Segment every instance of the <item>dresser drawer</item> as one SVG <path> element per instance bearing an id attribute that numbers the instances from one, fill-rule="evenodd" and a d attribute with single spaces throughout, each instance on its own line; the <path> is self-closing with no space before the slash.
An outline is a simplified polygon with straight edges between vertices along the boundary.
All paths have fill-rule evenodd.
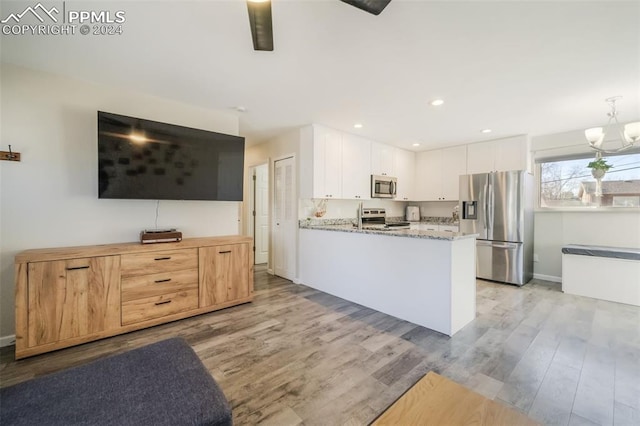
<path id="1" fill-rule="evenodd" d="M 122 279 L 121 287 L 122 291 L 121 298 L 122 302 L 165 294 L 179 292 L 182 290 L 187 290 L 198 287 L 198 269 L 185 269 L 187 270 L 164 272 L 160 273 L 126 277 Z"/>
<path id="2" fill-rule="evenodd" d="M 126 254 L 121 256 L 121 277 L 151 274 L 188 269 L 198 269 L 198 253 L 197 248 L 190 249 L 170 250 L 147 253 Z"/>
<path id="3" fill-rule="evenodd" d="M 198 291 L 197 284 L 192 285 L 189 290 L 138 299 L 129 301 L 122 304 L 122 326 L 144 321 L 162 317 L 198 308 Z"/>

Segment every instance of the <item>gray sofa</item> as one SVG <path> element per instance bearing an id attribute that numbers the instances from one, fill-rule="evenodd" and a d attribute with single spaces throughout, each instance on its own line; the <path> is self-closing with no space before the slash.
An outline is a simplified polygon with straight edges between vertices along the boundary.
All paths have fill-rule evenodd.
<path id="1" fill-rule="evenodd" d="M 223 393 L 190 346 L 183 339 L 173 338 L 76 367 L 0 389 L 0 424 L 5 425 L 232 425 L 232 412 Z"/>

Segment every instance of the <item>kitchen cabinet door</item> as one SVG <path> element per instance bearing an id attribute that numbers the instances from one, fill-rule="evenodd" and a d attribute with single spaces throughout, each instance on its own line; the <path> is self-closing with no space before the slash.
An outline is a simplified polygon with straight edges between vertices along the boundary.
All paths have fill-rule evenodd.
<path id="1" fill-rule="evenodd" d="M 475 143 L 467 145 L 467 174 L 486 173 L 494 171 L 494 146 L 493 142 L 483 142 L 481 143 Z"/>
<path id="2" fill-rule="evenodd" d="M 397 193 L 396 200 L 405 201 L 414 200 L 415 178 L 415 153 L 401 149 L 396 148 L 394 158 L 394 167 L 397 179 Z"/>
<path id="3" fill-rule="evenodd" d="M 313 198 L 342 198 L 342 133 L 322 126 L 313 125 Z"/>
<path id="4" fill-rule="evenodd" d="M 28 263 L 28 346 L 32 347 L 120 328 L 121 311 L 120 300 L 120 255 Z"/>
<path id="5" fill-rule="evenodd" d="M 525 136 L 517 136 L 519 137 L 508 138 L 494 141 L 494 167 L 496 171 L 527 170 L 527 156 L 528 144 Z"/>
<path id="6" fill-rule="evenodd" d="M 519 136 L 472 144 L 467 145 L 467 173 L 469 174 L 516 170 L 529 170 L 528 158 L 529 144 L 527 135 L 519 135 Z"/>
<path id="7" fill-rule="evenodd" d="M 344 133 L 342 140 L 342 198 L 349 199 L 370 199 L 370 194 L 371 182 L 370 178 L 371 172 L 371 141 L 361 137 Z"/>
<path id="8" fill-rule="evenodd" d="M 417 153 L 416 157 L 415 184 L 415 194 L 414 199 L 417 201 L 428 201 L 437 200 L 441 197 L 442 179 L 441 150 L 435 150 L 433 151 L 426 151 Z"/>
<path id="9" fill-rule="evenodd" d="M 396 177 L 394 166 L 395 147 L 390 146 L 382 143 L 372 142 L 371 153 L 371 174 L 378 175 Z"/>
<path id="10" fill-rule="evenodd" d="M 200 307 L 205 307 L 249 297 L 250 293 L 249 278 L 246 266 L 249 260 L 249 244 L 243 243 L 199 248 L 199 274 L 200 278 L 199 303 Z"/>
<path id="11" fill-rule="evenodd" d="M 443 149 L 441 151 L 441 170 L 442 176 L 441 180 L 442 184 L 441 189 L 440 200 L 455 201 L 459 200 L 459 176 L 466 174 L 466 158 L 467 152 L 466 145 Z"/>
<path id="12" fill-rule="evenodd" d="M 416 157 L 416 194 L 415 199 L 419 201 L 454 201 L 458 200 L 459 194 L 459 175 L 466 174 L 466 146 L 457 146 L 455 147 L 423 152 L 418 153 Z"/>

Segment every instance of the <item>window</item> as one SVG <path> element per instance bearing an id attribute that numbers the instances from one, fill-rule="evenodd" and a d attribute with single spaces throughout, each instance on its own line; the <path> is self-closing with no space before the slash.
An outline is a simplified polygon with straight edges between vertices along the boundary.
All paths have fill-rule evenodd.
<path id="1" fill-rule="evenodd" d="M 601 180 L 601 196 L 597 195 L 597 183 L 587 165 L 593 158 L 568 159 L 557 161 L 541 162 L 539 175 L 540 185 L 540 207 L 560 207 L 564 208 L 577 207 L 640 207 L 640 153 L 634 153 L 604 157 L 608 164 L 614 165 Z"/>

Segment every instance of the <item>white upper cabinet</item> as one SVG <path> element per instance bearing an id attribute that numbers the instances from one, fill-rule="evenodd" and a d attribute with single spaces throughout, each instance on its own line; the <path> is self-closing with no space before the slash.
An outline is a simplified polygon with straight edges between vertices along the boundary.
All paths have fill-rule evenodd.
<path id="1" fill-rule="evenodd" d="M 370 167 L 371 163 L 371 141 L 354 135 L 343 133 L 342 142 L 342 197 L 346 199 L 369 199 L 371 183 L 370 177 L 371 173 Z"/>
<path id="2" fill-rule="evenodd" d="M 371 174 L 378 175 L 395 177 L 394 160 L 395 152 L 395 148 L 391 146 L 376 142 L 372 142 L 371 149 Z"/>
<path id="3" fill-rule="evenodd" d="M 414 199 L 418 201 L 423 201 L 438 200 L 441 196 L 442 179 L 441 158 L 441 154 L 440 150 L 419 152 L 416 155 L 415 178 L 415 190 Z"/>
<path id="4" fill-rule="evenodd" d="M 351 199 L 370 199 L 370 190 L 371 142 L 364 138 L 314 124 L 300 129 L 300 198 Z"/>
<path id="5" fill-rule="evenodd" d="M 466 173 L 466 146 L 457 146 L 450 148 L 421 152 L 417 154 L 416 159 L 415 185 L 416 191 L 414 199 L 418 201 L 457 201 L 459 198 L 459 176 Z"/>
<path id="6" fill-rule="evenodd" d="M 467 145 L 467 170 L 468 174 L 483 173 L 497 171 L 522 170 L 529 170 L 529 163 L 528 159 L 529 147 L 529 141 L 527 135 L 522 135 L 514 137 L 471 144 Z"/>
<path id="7" fill-rule="evenodd" d="M 313 124 L 300 130 L 300 195 L 305 198 L 342 198 L 342 133 L 326 127 Z"/>
<path id="8" fill-rule="evenodd" d="M 459 176 L 467 174 L 467 169 L 466 165 L 467 159 L 467 153 L 466 146 L 457 146 L 451 148 L 441 149 L 442 161 L 442 190 L 441 194 L 442 200 L 453 200 L 457 201 L 459 198 Z"/>
<path id="9" fill-rule="evenodd" d="M 394 154 L 394 168 L 395 177 L 397 177 L 397 191 L 396 200 L 403 201 L 413 200 L 415 191 L 415 153 L 398 148 L 396 148 Z"/>

